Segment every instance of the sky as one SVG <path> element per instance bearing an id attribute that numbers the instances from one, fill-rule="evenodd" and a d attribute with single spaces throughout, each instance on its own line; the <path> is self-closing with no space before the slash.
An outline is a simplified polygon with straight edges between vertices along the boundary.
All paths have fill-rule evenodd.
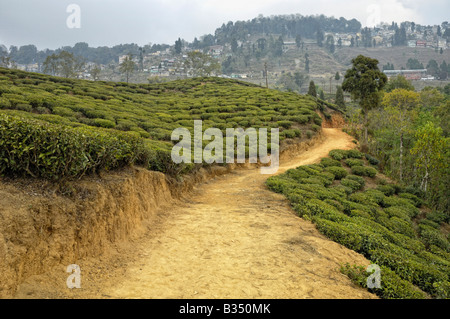
<path id="1" fill-rule="evenodd" d="M 141 45 L 160 43 L 173 44 L 178 37 L 191 42 L 195 38 L 210 33 L 214 33 L 215 29 L 230 21 L 250 20 L 261 14 L 267 16 L 282 14 L 296 14 L 309 15 L 322 14 L 336 18 L 357 19 L 365 26 L 372 26 L 379 22 L 394 22 L 412 21 L 424 25 L 434 25 L 450 20 L 450 0 L 375 0 L 371 1 L 357 0 L 186 0 L 0 0 L 0 44 L 17 46 L 33 44 L 41 50 L 46 48 L 53 49 L 68 45 L 72 46 L 78 42 L 87 42 L 91 47 L 110 46 L 126 43 L 135 43 Z"/>

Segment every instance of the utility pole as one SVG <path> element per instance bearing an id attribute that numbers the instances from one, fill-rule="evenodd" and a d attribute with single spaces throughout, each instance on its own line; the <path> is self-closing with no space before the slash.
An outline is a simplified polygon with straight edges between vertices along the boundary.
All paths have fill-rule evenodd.
<path id="1" fill-rule="evenodd" d="M 267 62 L 265 62 L 265 74 L 266 82 L 266 86 L 267 90 L 269 88 L 268 83 L 268 75 L 267 66 Z"/>

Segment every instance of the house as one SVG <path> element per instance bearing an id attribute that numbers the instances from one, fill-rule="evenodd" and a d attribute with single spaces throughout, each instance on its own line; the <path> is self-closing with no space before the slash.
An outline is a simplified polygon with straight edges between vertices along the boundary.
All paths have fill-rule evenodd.
<path id="1" fill-rule="evenodd" d="M 386 77 L 390 78 L 394 76 L 402 75 L 408 80 L 419 80 L 427 76 L 427 69 L 417 69 L 413 70 L 388 70 L 382 71 L 388 76 Z"/>
<path id="2" fill-rule="evenodd" d="M 214 55 L 218 55 L 222 54 L 222 53 L 224 49 L 224 47 L 220 45 L 213 45 L 215 46 L 210 46 L 209 49 L 209 53 L 213 54 Z"/>
<path id="3" fill-rule="evenodd" d="M 422 40 L 417 40 L 416 43 L 416 47 L 427 47 L 427 42 Z"/>

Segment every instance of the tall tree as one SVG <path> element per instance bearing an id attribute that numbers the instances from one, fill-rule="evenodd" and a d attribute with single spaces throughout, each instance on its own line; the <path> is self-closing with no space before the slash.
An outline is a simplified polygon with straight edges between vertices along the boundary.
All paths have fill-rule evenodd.
<path id="1" fill-rule="evenodd" d="M 175 53 L 177 54 L 181 54 L 182 50 L 183 43 L 182 42 L 181 38 L 177 38 L 179 39 L 175 41 Z"/>
<path id="2" fill-rule="evenodd" d="M 339 108 L 344 109 L 345 109 L 345 103 L 343 90 L 341 86 L 337 86 L 336 94 L 335 103 Z"/>
<path id="3" fill-rule="evenodd" d="M 352 68 L 346 71 L 342 87 L 344 91 L 349 92 L 354 100 L 358 101 L 364 116 L 364 142 L 366 146 L 368 143 L 368 135 L 367 131 L 368 125 L 368 112 L 372 109 L 380 106 L 381 98 L 381 93 L 388 79 L 386 75 L 378 69 L 378 60 L 360 55 L 352 60 Z"/>
<path id="4" fill-rule="evenodd" d="M 132 73 L 135 71 L 136 67 L 136 63 L 134 62 L 131 54 L 127 55 L 129 56 L 126 56 L 122 63 L 121 63 L 119 67 L 119 71 L 124 74 L 125 74 L 126 78 L 126 82 L 129 83 L 129 79 Z"/>
<path id="5" fill-rule="evenodd" d="M 193 76 L 210 76 L 219 74 L 221 70 L 221 65 L 217 60 L 210 56 L 206 54 L 199 52 L 189 52 L 185 61 L 184 62 L 184 66 L 188 73 Z"/>
<path id="6" fill-rule="evenodd" d="M 323 45 L 324 38 L 325 36 L 323 30 L 320 28 L 318 28 L 316 32 L 316 41 L 319 47 L 322 47 Z"/>
<path id="7" fill-rule="evenodd" d="M 308 95 L 310 95 L 314 97 L 317 97 L 317 93 L 316 88 L 314 81 L 311 80 L 309 86 Z"/>
<path id="8" fill-rule="evenodd" d="M 396 89 L 389 93 L 385 94 L 382 103 L 387 114 L 391 126 L 396 132 L 399 138 L 399 177 L 400 181 L 403 181 L 403 166 L 404 144 L 404 135 L 412 130 L 412 125 L 417 115 L 416 110 L 419 104 L 420 98 L 419 93 L 404 89 Z"/>
<path id="9" fill-rule="evenodd" d="M 93 81 L 97 81 L 99 78 L 101 72 L 101 68 L 96 64 L 90 71 L 90 73 L 92 77 L 95 80 Z"/>
<path id="10" fill-rule="evenodd" d="M 431 122 L 427 122 L 426 124 L 418 129 L 416 133 L 416 143 L 411 151 L 412 155 L 416 155 L 416 160 L 415 165 L 422 175 L 421 182 L 421 186 L 422 190 L 427 191 L 430 184 L 437 176 L 436 172 L 442 171 L 447 177 L 446 183 L 448 183 L 449 152 L 450 142 L 450 138 L 444 138 L 442 134 L 442 129 Z"/>

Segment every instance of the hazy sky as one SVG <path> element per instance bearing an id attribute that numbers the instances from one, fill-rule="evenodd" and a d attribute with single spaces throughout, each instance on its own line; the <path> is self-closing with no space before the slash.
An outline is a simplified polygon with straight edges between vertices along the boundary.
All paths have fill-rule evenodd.
<path id="1" fill-rule="evenodd" d="M 250 20 L 261 14 L 265 16 L 280 14 L 297 14 L 308 15 L 321 14 L 349 19 L 356 18 L 365 26 L 371 26 L 374 22 L 411 21 L 427 25 L 439 24 L 450 19 L 450 0 L 376 0 L 372 1 L 352 0 L 196 0 L 0 0 L 0 44 L 17 45 L 35 44 L 40 49 L 49 48 L 54 49 L 66 45 L 73 45 L 78 42 L 87 42 L 91 46 L 111 46 L 123 43 L 136 43 L 140 45 L 151 43 L 163 43 L 172 44 L 179 37 L 189 41 L 208 33 L 213 33 L 216 28 L 229 21 Z M 76 11 L 67 11 L 69 4 L 76 4 L 80 10 L 79 17 Z"/>

